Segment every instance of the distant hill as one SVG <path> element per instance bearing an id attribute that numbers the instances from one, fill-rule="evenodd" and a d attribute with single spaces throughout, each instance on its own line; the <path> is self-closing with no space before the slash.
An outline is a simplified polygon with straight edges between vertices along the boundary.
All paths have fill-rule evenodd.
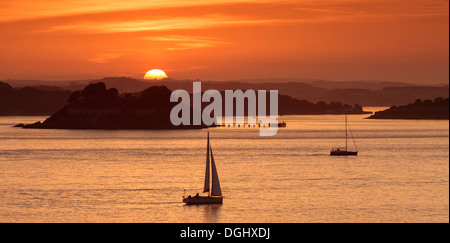
<path id="1" fill-rule="evenodd" d="M 7 115 L 23 116 L 32 115 L 51 115 L 67 103 L 68 98 L 72 92 L 56 87 L 45 87 L 37 88 L 33 87 L 15 88 L 6 83 L 0 82 L 0 116 Z"/>
<path id="2" fill-rule="evenodd" d="M 299 115 L 330 114 L 371 114 L 371 112 L 365 112 L 362 106 L 355 104 L 356 105 L 343 104 L 340 102 L 335 102 L 327 103 L 320 101 L 316 103 L 313 103 L 306 100 L 299 100 L 286 95 L 279 95 L 279 115 Z M 269 104 L 266 105 L 269 107 Z"/>
<path id="3" fill-rule="evenodd" d="M 314 80 L 316 81 L 304 82 L 316 87 L 323 88 L 328 90 L 343 89 L 363 89 L 370 90 L 374 91 L 381 90 L 387 87 L 400 87 L 413 86 L 413 84 L 401 82 L 381 81 L 364 80 L 356 81 L 334 81 L 318 80 Z"/>
<path id="4" fill-rule="evenodd" d="M 222 82 L 212 81 L 202 81 L 202 90 L 214 89 L 219 91 L 240 89 L 243 90 L 278 90 L 280 94 L 287 95 L 300 100 L 307 100 L 314 103 L 322 101 L 327 103 L 338 102 L 349 104 L 359 104 L 363 106 L 387 106 L 404 104 L 416 99 L 433 99 L 439 97 L 445 97 L 449 96 L 449 86 L 416 86 L 411 84 L 394 82 L 364 81 L 334 82 L 330 81 L 286 82 L 280 82 L 281 80 L 267 79 L 259 82 L 246 80 Z M 172 90 L 180 89 L 192 91 L 192 84 L 193 80 L 176 80 L 168 79 L 150 82 L 128 78 L 105 78 L 94 82 L 104 82 L 108 88 L 116 88 L 121 92 L 138 92 L 153 85 L 163 85 Z"/>
<path id="5" fill-rule="evenodd" d="M 444 99 L 442 98 L 436 98 L 434 101 L 430 100 L 423 101 L 419 99 L 414 102 L 407 105 L 401 106 L 393 106 L 386 110 L 377 112 L 373 115 L 367 119 L 444 119 L 449 120 L 449 98 Z"/>
<path id="6" fill-rule="evenodd" d="M 321 101 L 316 103 L 310 102 L 306 100 L 301 100 L 290 97 L 292 96 L 278 94 L 278 115 L 309 115 L 332 114 L 372 114 L 372 112 L 364 112 L 363 107 L 357 104 L 354 105 L 344 104 L 337 102 L 326 103 Z M 270 114 L 270 96 L 267 91 L 266 98 L 266 115 Z M 221 92 L 222 98 L 222 111 L 225 111 L 225 100 L 226 95 L 224 91 Z M 244 101 L 244 115 L 248 116 L 248 101 L 246 98 Z M 202 102 L 202 110 L 211 103 Z M 256 104 L 259 104 L 258 96 L 255 91 L 255 100 Z M 236 115 L 236 106 L 234 103 L 233 109 L 234 113 L 233 115 Z M 192 104 L 192 93 L 191 96 L 191 106 Z"/>
<path id="7" fill-rule="evenodd" d="M 437 85 L 421 86 L 408 83 L 380 81 L 333 81 L 306 79 L 244 79 L 246 80 L 228 81 L 202 81 L 202 90 L 214 89 L 219 91 L 240 89 L 245 90 L 251 89 L 256 90 L 278 90 L 280 94 L 287 95 L 300 100 L 307 100 L 314 103 L 321 101 L 328 103 L 337 102 L 349 104 L 359 104 L 362 106 L 389 106 L 406 104 L 412 100 L 419 99 L 425 100 L 449 96 L 449 85 Z M 21 85 L 35 86 L 36 89 L 43 89 L 50 86 L 73 91 L 83 89 L 87 84 L 92 83 L 102 82 L 109 88 L 115 88 L 121 93 L 134 93 L 139 92 L 151 86 L 159 86 L 163 85 L 172 90 L 180 89 L 192 91 L 192 82 L 195 80 L 182 80 L 166 79 L 158 81 L 152 81 L 121 77 L 107 77 L 102 79 L 94 80 L 56 81 L 45 81 L 7 80 L 10 85 L 16 88 L 22 87 Z"/>
<path id="8" fill-rule="evenodd" d="M 434 99 L 438 97 L 445 97 L 449 96 L 449 85 L 440 87 L 426 86 L 415 86 L 393 87 L 387 87 L 377 91 L 365 89 L 339 89 L 328 92 L 327 96 L 324 100 L 328 101 L 329 100 L 339 101 L 345 103 L 358 103 L 364 106 L 388 106 L 405 104 L 416 99 Z"/>

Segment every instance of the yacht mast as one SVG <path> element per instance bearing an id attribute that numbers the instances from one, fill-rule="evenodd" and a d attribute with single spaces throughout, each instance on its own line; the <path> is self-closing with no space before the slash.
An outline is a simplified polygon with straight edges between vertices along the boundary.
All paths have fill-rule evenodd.
<path id="1" fill-rule="evenodd" d="M 204 188 L 203 193 L 208 192 L 208 196 L 210 193 L 210 155 L 210 150 L 209 137 L 209 133 L 208 131 L 207 146 L 206 163 L 205 175 Z"/>
<path id="2" fill-rule="evenodd" d="M 348 151 L 348 135 L 347 120 L 347 113 L 345 113 L 345 126 L 346 140 L 346 151 Z"/>

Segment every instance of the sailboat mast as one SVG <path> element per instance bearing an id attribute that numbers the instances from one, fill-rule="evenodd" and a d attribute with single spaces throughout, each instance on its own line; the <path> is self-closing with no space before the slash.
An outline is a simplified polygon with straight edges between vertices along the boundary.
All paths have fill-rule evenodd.
<path id="1" fill-rule="evenodd" d="M 210 169 L 211 171 L 211 148 L 209 144 L 209 131 L 208 133 L 208 169 L 209 167 L 208 171 L 209 175 L 208 176 L 208 182 L 209 186 L 208 197 L 212 196 L 211 195 L 212 187 L 211 174 Z"/>
<path id="2" fill-rule="evenodd" d="M 208 131 L 207 145 L 206 162 L 205 175 L 204 188 L 203 193 L 208 192 L 208 196 L 210 193 L 210 155 L 210 150 L 209 137 L 209 133 Z"/>
<path id="3" fill-rule="evenodd" d="M 348 135 L 347 120 L 347 113 L 345 113 L 345 125 L 346 139 L 346 151 L 348 151 Z"/>

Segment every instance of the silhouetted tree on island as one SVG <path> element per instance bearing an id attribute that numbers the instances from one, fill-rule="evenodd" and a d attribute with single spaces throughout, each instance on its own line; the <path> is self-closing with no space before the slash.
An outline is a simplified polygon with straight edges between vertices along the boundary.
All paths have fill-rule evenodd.
<path id="1" fill-rule="evenodd" d="M 383 111 L 377 112 L 373 115 L 368 118 L 371 119 L 440 119 L 449 120 L 449 98 L 445 99 L 441 97 L 437 98 L 433 100 L 435 101 L 429 100 L 422 101 L 421 99 L 417 99 L 414 103 L 402 106 L 393 106 L 388 109 Z"/>
<path id="2" fill-rule="evenodd" d="M 193 129 L 206 127 L 204 125 L 192 126 L 173 126 L 170 120 L 170 111 L 176 103 L 171 103 L 170 100 L 171 91 L 165 86 L 156 86 L 148 88 L 141 92 L 140 96 L 125 95 L 119 98 L 119 91 L 115 88 L 107 89 L 105 84 L 100 82 L 90 84 L 81 91 L 76 91 L 71 94 L 68 100 L 69 104 L 54 114 L 42 123 L 38 122 L 33 124 L 24 125 L 24 128 L 39 128 L 46 129 L 50 128 L 63 129 Z"/>
<path id="3" fill-rule="evenodd" d="M 80 91 L 76 91 L 74 92 L 70 95 L 70 96 L 68 100 L 68 103 L 74 103 L 78 101 L 81 96 L 82 98 L 82 95 Z"/>
<path id="4" fill-rule="evenodd" d="M 172 92 L 167 87 L 163 86 L 153 86 L 146 89 L 141 92 L 141 99 L 144 101 L 156 106 L 167 106 L 171 104 L 170 102 L 165 102 L 170 100 L 170 97 Z"/>

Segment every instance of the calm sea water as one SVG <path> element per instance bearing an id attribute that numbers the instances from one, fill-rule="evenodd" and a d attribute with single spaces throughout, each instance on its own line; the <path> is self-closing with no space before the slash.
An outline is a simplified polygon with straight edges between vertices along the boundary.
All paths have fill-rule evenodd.
<path id="1" fill-rule="evenodd" d="M 289 127 L 280 129 L 275 137 L 260 137 L 257 128 L 220 128 L 208 129 L 224 196 L 224 205 L 185 206 L 181 201 L 185 190 L 187 195 L 202 191 L 206 148 L 206 131 L 112 131 L 82 130 L 29 130 L 10 127 L 15 124 L 43 121 L 46 117 L 0 117 L 0 222 L 449 222 L 449 121 L 365 120 L 366 115 L 356 115 L 348 117 L 360 154 L 356 157 L 329 157 L 330 147 L 345 146 L 343 116 L 320 115 L 316 116 L 284 116 Z"/>

